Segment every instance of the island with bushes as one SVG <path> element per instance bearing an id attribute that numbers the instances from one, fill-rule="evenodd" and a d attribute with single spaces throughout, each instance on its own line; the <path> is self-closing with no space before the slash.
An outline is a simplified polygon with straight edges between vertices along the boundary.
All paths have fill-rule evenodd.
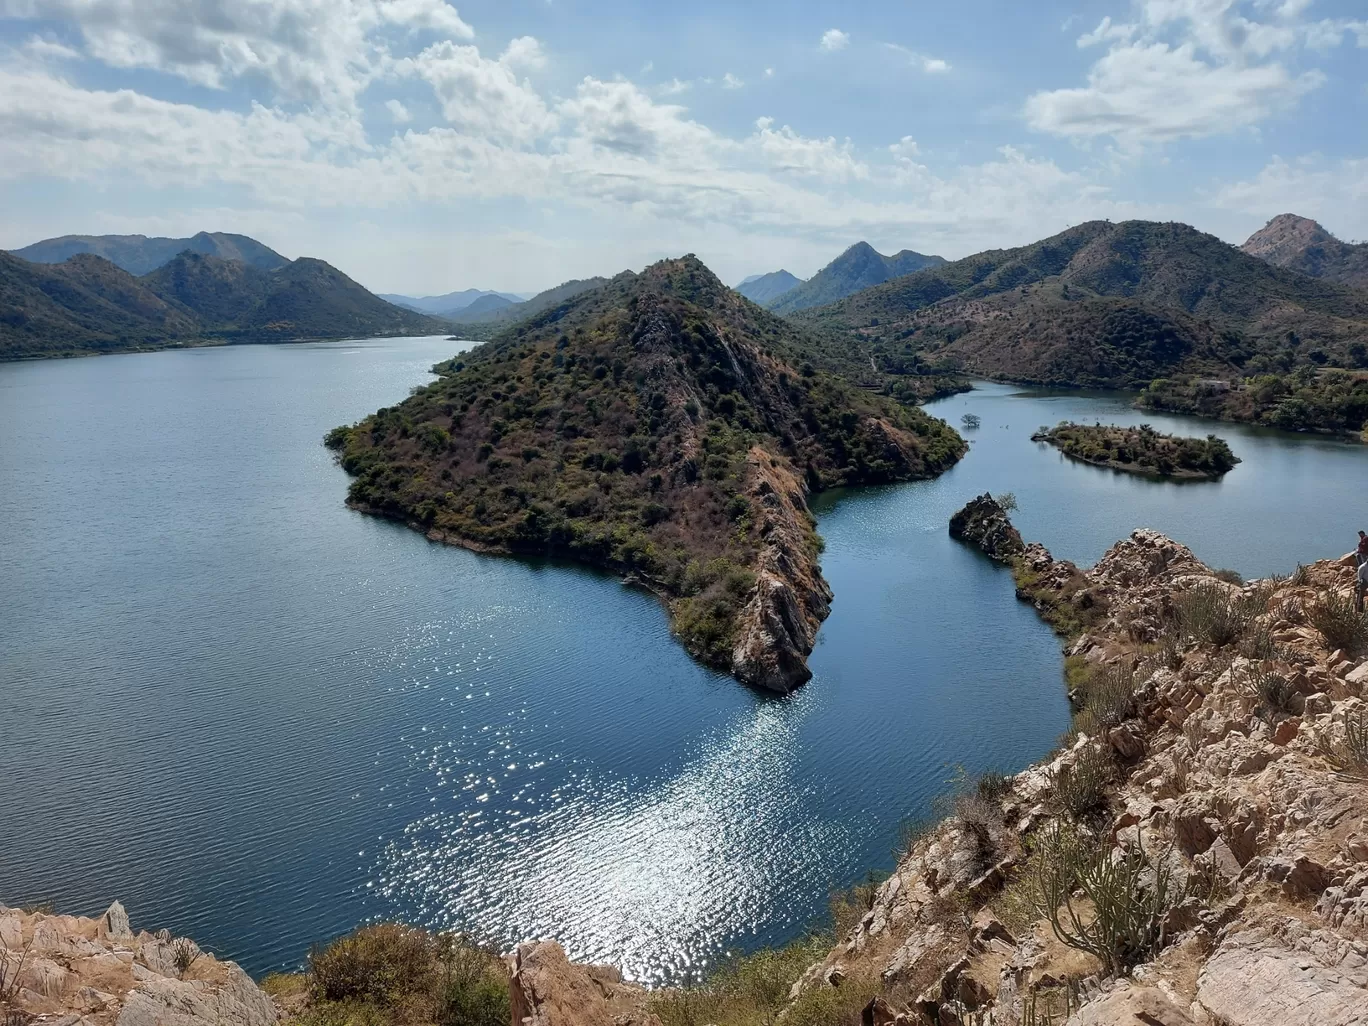
<path id="1" fill-rule="evenodd" d="M 1146 424 L 1136 427 L 1062 422 L 1054 428 L 1044 429 L 1032 436 L 1032 440 L 1053 445 L 1066 455 L 1082 462 L 1132 473 L 1178 479 L 1218 479 L 1241 462 L 1225 441 L 1214 435 L 1209 435 L 1204 439 L 1165 435 Z"/>
<path id="2" fill-rule="evenodd" d="M 1265 373 L 1232 379 L 1179 375 L 1154 380 L 1141 394 L 1136 404 L 1144 409 L 1210 417 L 1291 431 L 1361 437 L 1368 442 L 1368 372 L 1330 368 L 1302 367 L 1287 373 Z"/>

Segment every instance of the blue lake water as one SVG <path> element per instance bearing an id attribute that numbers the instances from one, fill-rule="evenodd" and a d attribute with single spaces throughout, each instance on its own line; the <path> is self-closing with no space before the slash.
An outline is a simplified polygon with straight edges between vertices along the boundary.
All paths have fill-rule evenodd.
<path id="1" fill-rule="evenodd" d="M 812 658 L 813 682 L 787 699 L 758 694 L 692 663 L 673 641 L 656 600 L 587 569 L 470 554 L 345 509 L 346 477 L 319 443 L 325 430 L 400 399 L 458 344 L 425 339 L 269 347 L 245 346 L 0 366 L 0 900 L 92 913 L 119 897 L 138 925 L 184 932 L 257 972 L 298 964 L 310 946 L 376 917 L 465 929 L 501 945 L 536 936 L 560 938 L 574 956 L 615 962 L 641 980 L 665 980 L 730 950 L 786 940 L 823 913 L 828 892 L 890 862 L 901 822 L 924 815 L 955 767 L 1017 769 L 1045 752 L 1067 723 L 1056 640 L 1013 595 L 1008 575 L 946 537 L 949 514 L 983 489 L 1016 491 L 1023 534 L 1086 562 L 1137 525 L 1156 526 L 1192 544 L 1202 558 L 1252 574 L 1347 550 L 1368 499 L 1368 449 L 1220 426 L 1245 463 L 1219 484 L 1177 487 L 1074 464 L 1028 439 L 1035 427 L 1067 417 L 1174 423 L 1133 414 L 1117 396 L 1047 395 L 994 386 L 935 405 L 940 416 L 981 415 L 969 457 L 941 480 L 817 498 L 834 606 Z"/>

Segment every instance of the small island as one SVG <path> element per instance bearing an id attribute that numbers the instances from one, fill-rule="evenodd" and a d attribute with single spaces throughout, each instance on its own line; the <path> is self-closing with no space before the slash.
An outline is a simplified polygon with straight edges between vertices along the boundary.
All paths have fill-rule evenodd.
<path id="1" fill-rule="evenodd" d="M 1071 458 L 1094 465 L 1131 473 L 1176 479 L 1213 480 L 1220 478 L 1240 462 L 1223 439 L 1210 434 L 1204 439 L 1163 435 L 1147 424 L 1136 427 L 1095 424 L 1091 426 L 1069 422 L 1062 422 L 1052 429 L 1044 429 L 1032 436 L 1032 440 L 1049 443 Z"/>

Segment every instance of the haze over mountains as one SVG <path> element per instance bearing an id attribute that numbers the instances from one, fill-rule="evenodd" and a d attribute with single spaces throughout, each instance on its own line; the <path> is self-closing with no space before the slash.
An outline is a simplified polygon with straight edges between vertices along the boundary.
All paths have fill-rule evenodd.
<path id="1" fill-rule="evenodd" d="M 382 299 L 395 305 L 434 316 L 454 317 L 480 299 L 487 296 L 501 297 L 509 303 L 517 303 L 525 301 L 528 297 L 512 293 L 507 293 L 472 288 L 434 296 L 416 297 L 399 294 L 376 294 Z"/>
<path id="2" fill-rule="evenodd" d="M 796 277 L 786 270 L 781 270 L 767 274 L 750 276 L 736 286 L 735 291 L 762 306 L 767 306 L 789 291 L 801 284 L 803 280 Z"/>
<path id="3" fill-rule="evenodd" d="M 201 232 L 189 238 L 148 237 L 141 235 L 70 235 L 40 241 L 12 252 L 16 256 L 31 262 L 53 264 L 60 263 L 78 254 L 90 254 L 104 258 L 133 275 L 143 275 L 162 266 L 184 251 L 240 261 L 262 270 L 274 270 L 290 263 L 287 259 L 254 239 L 238 234 Z"/>
<path id="4" fill-rule="evenodd" d="M 1304 273 L 1310 276 L 1362 287 L 1368 287 L 1368 243 L 1346 243 L 1336 238 L 1315 221 L 1289 213 L 1279 215 L 1248 239 L 1241 248 L 1245 252 L 1279 266 Z"/>
<path id="5" fill-rule="evenodd" d="M 849 248 L 810 279 L 785 291 L 767 305 L 777 313 L 787 314 L 827 304 L 894 278 L 945 263 L 944 258 L 905 250 L 891 256 L 882 255 L 866 242 L 859 242 Z"/>

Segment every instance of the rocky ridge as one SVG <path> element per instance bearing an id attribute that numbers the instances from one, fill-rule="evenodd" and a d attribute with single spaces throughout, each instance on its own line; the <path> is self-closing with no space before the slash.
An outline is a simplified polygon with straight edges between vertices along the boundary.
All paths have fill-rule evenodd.
<path id="1" fill-rule="evenodd" d="M 0 1006 L 8 1026 L 42 1023 L 54 1026 L 269 1026 L 277 1021 L 276 1007 L 270 999 L 235 962 L 218 960 L 189 939 L 172 937 L 168 931 L 134 933 L 122 904 L 116 902 L 98 919 L 0 907 Z"/>

